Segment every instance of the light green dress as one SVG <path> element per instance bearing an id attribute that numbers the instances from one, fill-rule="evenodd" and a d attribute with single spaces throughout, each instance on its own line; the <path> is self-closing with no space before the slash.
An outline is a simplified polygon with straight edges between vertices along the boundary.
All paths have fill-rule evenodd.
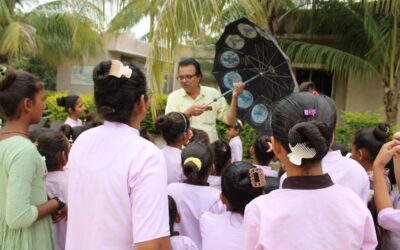
<path id="1" fill-rule="evenodd" d="M 44 161 L 33 144 L 28 139 L 18 136 L 14 136 L 0 141 L 0 250 L 52 250 L 54 247 L 51 216 L 36 221 L 38 214 L 38 210 L 36 206 L 45 203 L 47 200 L 45 177 L 46 166 Z"/>

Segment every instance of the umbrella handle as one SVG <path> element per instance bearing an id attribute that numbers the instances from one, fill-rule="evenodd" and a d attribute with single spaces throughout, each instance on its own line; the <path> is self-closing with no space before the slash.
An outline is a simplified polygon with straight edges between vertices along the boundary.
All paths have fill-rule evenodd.
<path id="1" fill-rule="evenodd" d="M 213 101 L 212 101 L 205 106 L 208 106 L 214 102 L 215 102 L 221 98 L 227 95 L 228 94 L 233 92 L 234 88 L 231 89 L 225 92 L 219 96 L 213 99 Z M 246 84 L 254 80 L 260 76 L 261 75 L 263 74 L 260 73 L 245 81 L 244 84 Z"/>

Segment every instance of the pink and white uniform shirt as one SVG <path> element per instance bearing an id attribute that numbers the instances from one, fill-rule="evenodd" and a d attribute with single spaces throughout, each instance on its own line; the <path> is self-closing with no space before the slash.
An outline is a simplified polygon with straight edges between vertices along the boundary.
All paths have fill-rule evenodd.
<path id="1" fill-rule="evenodd" d="M 242 161 L 243 151 L 242 141 L 241 140 L 239 136 L 235 136 L 229 141 L 229 145 L 231 149 L 231 162 Z"/>
<path id="2" fill-rule="evenodd" d="M 233 213 L 228 211 L 221 214 L 214 214 L 210 212 L 205 212 L 200 218 L 200 225 L 202 240 L 202 250 L 214 250 L 218 249 L 231 250 L 244 250 L 244 239 L 243 216 L 238 213 Z"/>
<path id="3" fill-rule="evenodd" d="M 50 198 L 57 197 L 68 205 L 68 169 L 64 169 L 64 171 L 53 171 L 48 173 L 46 177 L 46 181 L 47 193 Z M 54 229 L 56 250 L 64 250 L 65 248 L 66 237 L 67 229 L 67 220 L 63 220 L 54 225 L 53 223 Z"/>
<path id="4" fill-rule="evenodd" d="M 333 183 L 328 174 L 317 176 L 298 176 L 285 178 L 282 189 L 275 190 L 267 195 L 260 196 L 249 203 L 246 208 L 244 217 L 245 245 L 246 250 L 261 249 L 305 249 L 309 250 L 334 249 L 375 249 L 377 245 L 376 235 L 373 220 L 369 211 L 363 202 L 352 192 L 347 188 Z"/>
<path id="5" fill-rule="evenodd" d="M 336 151 L 329 151 L 326 156 L 322 160 L 322 169 L 324 173 L 328 173 L 332 179 L 335 184 L 339 184 L 348 188 L 352 190 L 367 204 L 370 185 L 369 179 L 367 174 L 363 167 L 356 161 L 352 159 L 342 156 L 340 151 L 338 150 Z M 281 176 L 280 183 L 281 187 L 283 182 L 287 176 L 285 172 L 285 174 Z"/>
<path id="6" fill-rule="evenodd" d="M 185 179 L 184 178 L 181 161 L 181 154 L 182 150 L 174 147 L 171 147 L 167 145 L 165 145 L 162 149 L 163 154 L 165 158 L 167 169 L 167 180 L 168 184 L 175 182 L 181 182 Z"/>
<path id="7" fill-rule="evenodd" d="M 84 132 L 76 141 L 71 149 L 68 162 L 69 178 L 68 200 L 69 204 L 67 237 L 66 250 L 108 250 L 112 249 L 125 250 L 135 249 L 133 244 L 169 236 L 169 223 L 167 191 L 167 180 L 165 160 L 162 153 L 154 144 L 139 136 L 139 131 L 125 124 L 106 121 L 103 125 Z"/>
<path id="8" fill-rule="evenodd" d="M 202 247 L 199 221 L 202 214 L 207 211 L 210 211 L 214 213 L 222 213 L 225 209 L 225 208 L 219 198 L 220 196 L 220 191 L 209 186 L 194 185 L 183 183 L 172 183 L 168 185 L 168 194 L 172 196 L 174 199 L 181 217 L 180 223 L 175 224 L 175 230 L 179 232 L 182 235 L 187 236 L 193 240 L 200 249 Z"/>
<path id="9" fill-rule="evenodd" d="M 80 119 L 76 120 L 72 119 L 73 118 L 68 117 L 64 123 L 65 124 L 67 124 L 71 126 L 71 127 L 82 126 L 83 124 L 81 120 Z"/>
<path id="10" fill-rule="evenodd" d="M 199 249 L 192 239 L 186 236 L 178 235 L 176 236 L 171 236 L 170 239 L 171 245 L 173 250 L 197 250 Z"/>

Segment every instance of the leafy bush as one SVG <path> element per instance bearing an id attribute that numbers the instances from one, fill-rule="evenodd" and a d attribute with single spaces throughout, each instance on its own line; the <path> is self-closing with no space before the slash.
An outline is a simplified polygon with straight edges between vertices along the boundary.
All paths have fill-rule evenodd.
<path id="1" fill-rule="evenodd" d="M 335 137 L 335 142 L 343 144 L 348 146 L 351 142 L 352 137 L 359 129 L 364 128 L 369 128 L 376 127 L 379 123 L 384 122 L 381 118 L 380 114 L 380 110 L 373 112 L 358 113 L 356 112 L 348 112 L 342 111 L 341 114 L 342 121 L 342 125 L 336 128 Z"/>
<path id="2" fill-rule="evenodd" d="M 153 117 L 155 117 L 158 115 L 152 116 L 151 109 L 149 109 L 144 119 L 141 123 L 141 128 L 145 128 L 149 133 L 154 134 L 158 134 L 158 131 L 155 129 Z M 157 95 L 155 98 L 159 99 L 159 105 L 156 113 L 160 115 L 165 113 L 165 108 L 167 100 L 167 95 L 159 94 L 157 94 Z"/>

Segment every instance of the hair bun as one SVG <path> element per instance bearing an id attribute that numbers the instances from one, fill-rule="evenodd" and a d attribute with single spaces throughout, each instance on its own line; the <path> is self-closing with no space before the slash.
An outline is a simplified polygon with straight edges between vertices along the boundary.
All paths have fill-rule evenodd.
<path id="1" fill-rule="evenodd" d="M 96 90 L 101 91 L 107 92 L 109 91 L 113 91 L 119 88 L 124 80 L 124 78 L 117 78 L 109 75 L 112 63 L 111 60 L 107 60 L 109 61 L 103 61 L 96 66 L 93 70 L 93 75 L 92 73 L 93 80 L 96 84 L 95 85 Z"/>
<path id="2" fill-rule="evenodd" d="M 67 106 L 66 105 L 66 97 L 59 97 L 55 100 L 57 101 L 57 105 L 63 107 Z"/>
<path id="3" fill-rule="evenodd" d="M 16 78 L 16 74 L 14 69 L 8 66 L 0 64 L 0 91 L 2 91 L 12 85 Z"/>
<path id="4" fill-rule="evenodd" d="M 168 116 L 164 115 L 163 115 L 158 118 L 157 119 L 155 124 L 158 131 L 163 131 L 170 128 L 171 126 L 172 121 L 171 120 Z"/>
<path id="5" fill-rule="evenodd" d="M 390 126 L 386 123 L 380 123 L 373 131 L 373 135 L 379 140 L 384 141 L 391 135 Z"/>
<path id="6" fill-rule="evenodd" d="M 245 190 L 252 186 L 251 185 L 249 175 L 249 169 L 239 169 L 241 170 L 237 173 L 236 178 L 237 178 L 234 183 L 236 184 L 235 187 L 236 188 L 239 190 Z"/>

